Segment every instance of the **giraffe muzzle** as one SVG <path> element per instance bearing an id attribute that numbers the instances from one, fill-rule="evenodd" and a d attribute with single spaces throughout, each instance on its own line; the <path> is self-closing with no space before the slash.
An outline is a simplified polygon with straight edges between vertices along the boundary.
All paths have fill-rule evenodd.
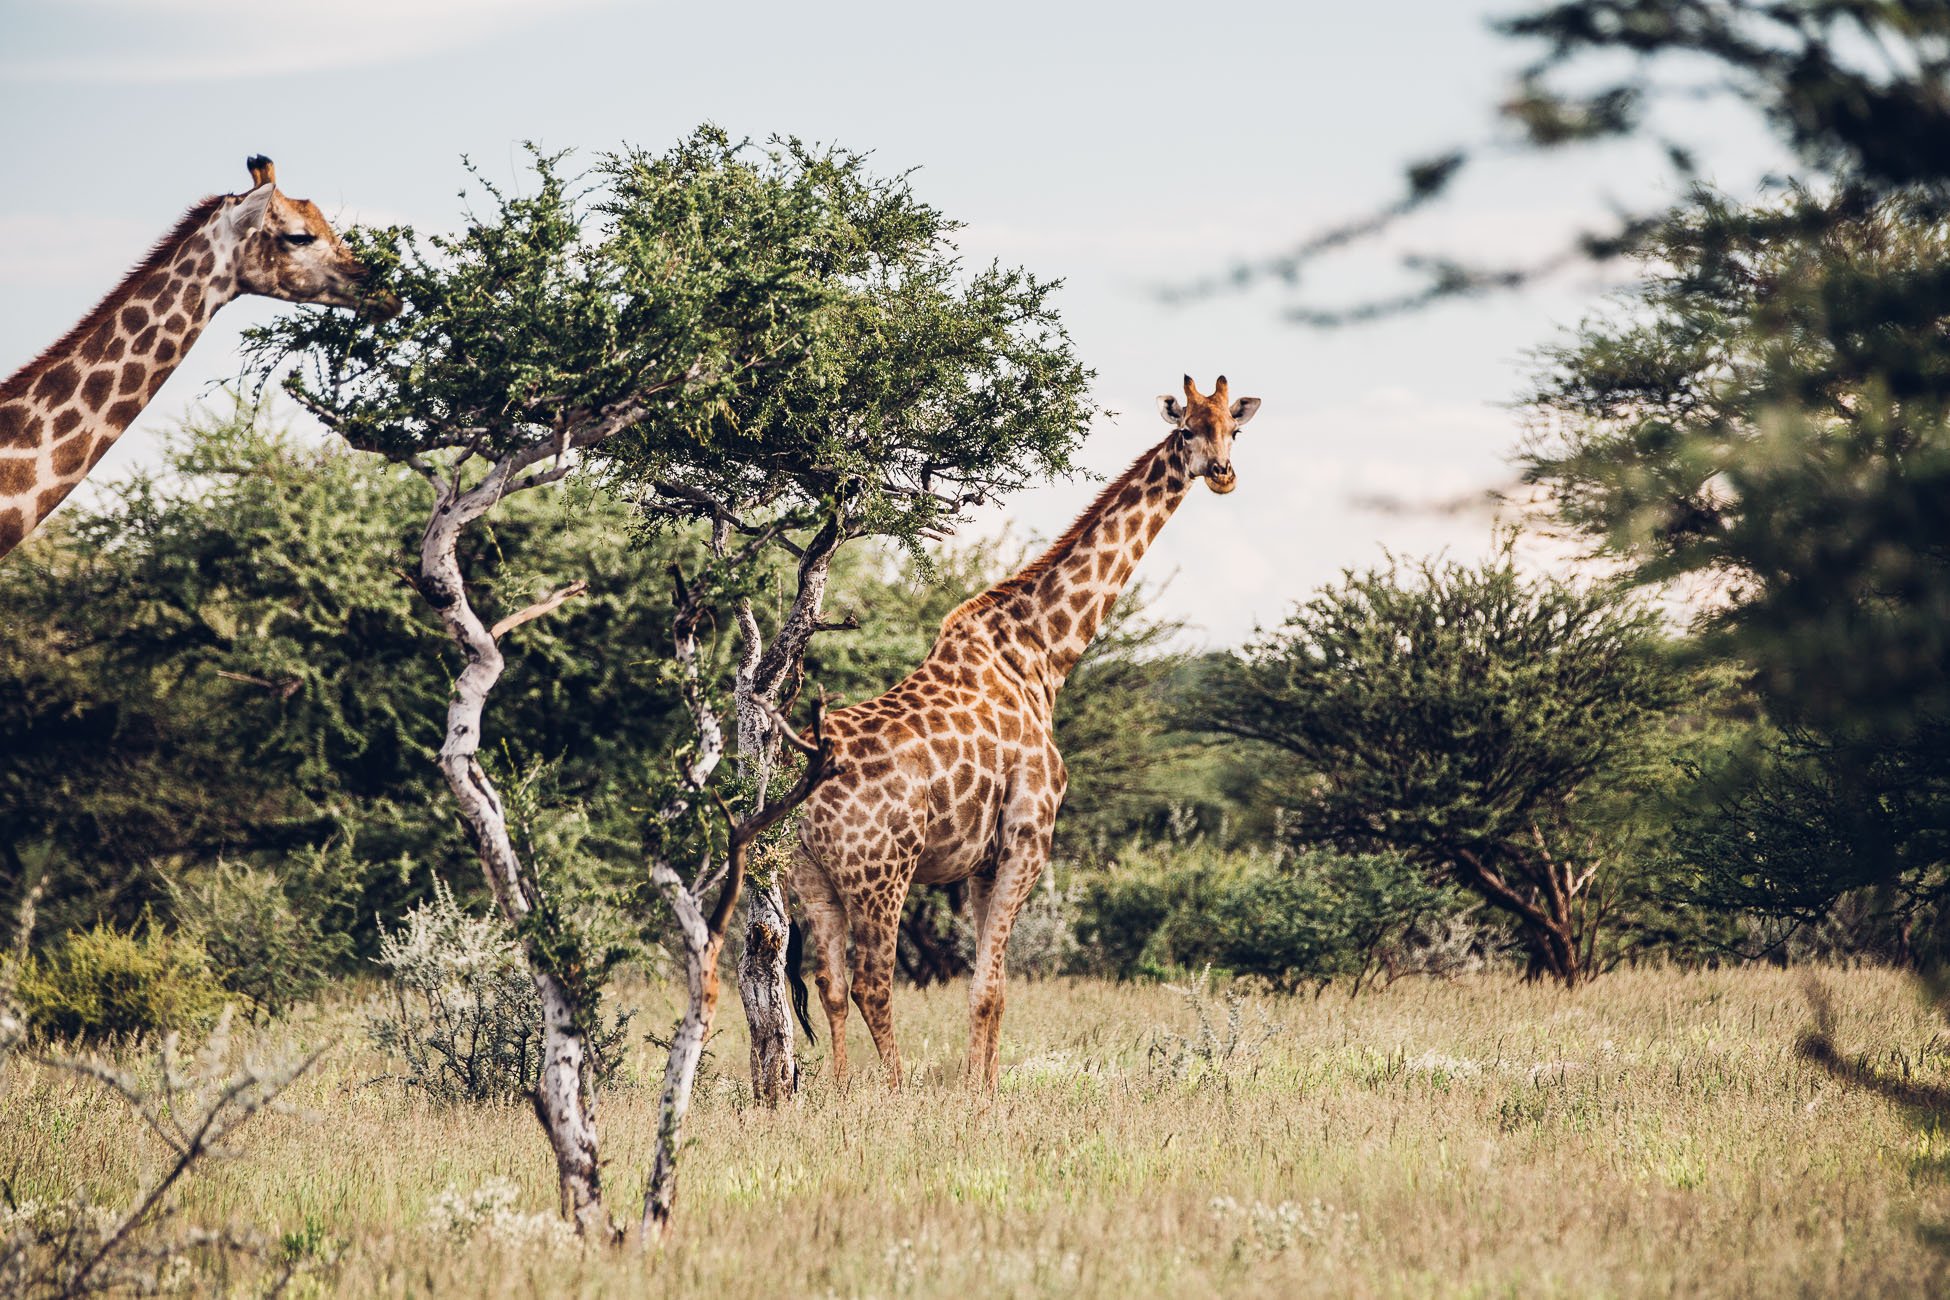
<path id="1" fill-rule="evenodd" d="M 1231 493 L 1236 486 L 1236 472 L 1228 465 L 1226 466 L 1217 466 L 1207 471 L 1205 478 L 1209 489 L 1215 493 L 1222 495 Z"/>

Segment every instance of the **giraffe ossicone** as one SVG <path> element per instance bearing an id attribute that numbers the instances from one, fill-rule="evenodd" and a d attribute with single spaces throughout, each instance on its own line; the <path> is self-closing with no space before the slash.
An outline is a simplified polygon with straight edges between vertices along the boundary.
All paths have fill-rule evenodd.
<path id="1" fill-rule="evenodd" d="M 397 303 L 363 292 L 369 275 L 311 201 L 288 198 L 278 190 L 272 160 L 259 155 L 247 160 L 253 186 L 245 193 L 213 196 L 198 202 L 85 318 L 52 346 L 0 384 L 0 558 L 12 550 L 79 484 L 148 404 L 222 305 L 243 294 L 257 294 L 295 302 L 391 312 Z"/>
<path id="2" fill-rule="evenodd" d="M 890 1014 L 898 921 L 913 884 L 969 880 L 977 943 L 971 979 L 967 1079 L 993 1090 L 997 1082 L 1006 943 L 1016 919 L 1046 865 L 1068 777 L 1052 733 L 1055 698 L 1152 541 L 1200 477 L 1218 494 L 1237 485 L 1230 454 L 1235 433 L 1258 411 L 1259 398 L 1230 399 L 1224 376 L 1206 396 L 1185 376 L 1183 397 L 1161 396 L 1158 409 L 1173 431 L 1103 489 L 1077 520 L 1034 563 L 950 613 L 925 661 L 888 693 L 830 714 L 824 729 L 838 770 L 807 799 L 790 879 L 829 1028 L 834 1075 L 843 1084 L 848 1071 L 845 1032 L 849 995 L 862 1013 L 893 1087 L 900 1087 L 901 1067 Z"/>

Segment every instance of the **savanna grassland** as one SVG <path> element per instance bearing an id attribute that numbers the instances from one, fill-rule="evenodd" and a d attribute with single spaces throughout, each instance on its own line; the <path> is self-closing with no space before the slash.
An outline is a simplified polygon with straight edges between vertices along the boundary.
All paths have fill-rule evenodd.
<path id="1" fill-rule="evenodd" d="M 289 1094 L 296 1111 L 258 1115 L 232 1161 L 203 1170 L 180 1198 L 184 1220 L 274 1233 L 309 1261 L 295 1294 L 1078 1295 L 1926 1294 L 1950 1286 L 1950 1136 L 1921 1112 L 1803 1061 L 1794 1046 L 1811 1022 L 1800 974 L 1752 968 L 1709 972 L 1624 971 L 1572 994 L 1491 974 L 1341 996 L 1254 999 L 1241 1010 L 1238 1051 L 1217 1064 L 1196 1053 L 1198 1009 L 1171 988 L 1074 980 L 1017 984 L 1005 1023 L 1003 1084 L 993 1102 L 974 1101 L 953 1082 L 963 1044 L 960 988 L 905 992 L 897 1009 L 913 1085 L 890 1097 L 872 1076 L 843 1096 L 816 1077 L 798 1107 L 777 1115 L 750 1106 L 740 1086 L 745 1047 L 735 1006 L 713 1045 L 692 1122 L 676 1240 L 659 1259 L 552 1245 L 553 1161 L 526 1109 L 442 1109 L 387 1083 L 349 1002 L 265 1037 L 339 1042 Z M 93 1084 L 13 1062 L 0 1101 L 0 1177 L 16 1199 L 87 1193 L 119 1205 L 157 1159 L 152 1137 Z M 1836 1001 L 1835 1044 L 1848 1058 L 1913 1088 L 1950 1084 L 1950 1052 L 1907 976 L 1863 968 L 1822 974 Z M 633 1211 L 653 1136 L 654 1089 L 625 1081 L 601 1109 L 611 1195 Z M 471 1233 L 435 1205 L 450 1188 L 460 1198 L 511 1181 L 513 1201 Z M 659 1054 L 641 1044 L 626 1073 L 652 1078 Z M 1219 1041 L 1229 1039 L 1224 1001 L 1207 998 Z M 642 1027 L 670 1013 L 645 989 Z"/>

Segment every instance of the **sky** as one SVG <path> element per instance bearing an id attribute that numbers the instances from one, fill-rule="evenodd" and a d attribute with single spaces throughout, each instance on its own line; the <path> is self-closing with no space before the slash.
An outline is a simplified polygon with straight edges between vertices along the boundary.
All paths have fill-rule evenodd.
<path id="1" fill-rule="evenodd" d="M 917 193 L 966 225 L 958 243 L 972 266 L 998 259 L 1065 282 L 1056 300 L 1105 409 L 1080 457 L 1090 472 L 1112 475 L 1165 432 L 1154 404 L 1185 372 L 1265 401 L 1235 449 L 1236 493 L 1195 493 L 1160 537 L 1138 572 L 1160 590 L 1153 609 L 1188 623 L 1192 645 L 1236 645 L 1345 570 L 1438 551 L 1468 559 L 1489 549 L 1494 517 L 1482 494 L 1510 483 L 1531 353 L 1598 307 L 1619 281 L 1587 267 L 1529 291 L 1356 328 L 1322 332 L 1288 323 L 1277 287 L 1172 305 L 1158 292 L 1271 253 L 1396 195 L 1405 162 L 1498 139 L 1493 105 L 1530 51 L 1493 36 L 1487 21 L 1514 6 L 1463 0 L 1178 4 L 995 0 L 976 8 L 885 3 L 675 5 L 627 0 L 350 0 L 308 6 L 236 0 L 0 0 L 0 375 L 11 373 L 69 328 L 189 205 L 207 193 L 247 189 L 246 155 L 273 156 L 284 192 L 316 201 L 334 223 L 406 221 L 429 231 L 457 225 L 465 155 L 495 181 L 519 185 L 522 141 L 591 154 L 626 143 L 660 150 L 705 120 L 759 139 L 782 133 L 870 152 L 884 172 L 912 170 Z M 1499 159 L 1377 246 L 1338 260 L 1308 287 L 1320 298 L 1356 298 L 1398 281 L 1399 256 L 1417 250 L 1524 259 L 1603 219 L 1607 205 L 1655 199 L 1665 178 L 1647 149 L 1620 148 L 1587 158 Z M 245 298 L 229 306 L 94 476 L 100 482 L 156 464 L 163 433 L 239 373 L 239 332 L 293 307 Z M 1095 493 L 1086 476 L 1032 489 L 971 519 L 967 534 L 1031 540 L 1057 534 Z M 1689 122 L 1714 177 L 1737 194 L 1776 159 L 1748 123 L 1708 112 Z"/>

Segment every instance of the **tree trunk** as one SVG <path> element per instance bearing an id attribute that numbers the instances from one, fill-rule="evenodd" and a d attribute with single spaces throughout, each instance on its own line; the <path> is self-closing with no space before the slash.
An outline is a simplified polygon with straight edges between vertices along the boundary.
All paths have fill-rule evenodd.
<path id="1" fill-rule="evenodd" d="M 718 963 L 723 937 L 710 935 L 696 900 L 673 869 L 658 862 L 651 875 L 676 911 L 684 938 L 688 997 L 685 1013 L 672 1037 L 665 1071 L 653 1165 L 645 1195 L 640 1241 L 645 1249 L 668 1236 L 676 1199 L 678 1164 L 683 1129 L 703 1048 L 714 1023 L 719 993 Z"/>
<path id="2" fill-rule="evenodd" d="M 739 604 L 741 654 L 736 686 L 738 762 L 744 775 L 757 778 L 762 793 L 781 744 L 765 709 L 777 707 L 786 685 L 800 680 L 806 646 L 818 628 L 831 560 L 841 541 L 837 520 L 830 520 L 807 543 L 797 570 L 798 587 L 791 607 L 770 647 L 765 647 L 749 600 Z M 790 922 L 783 879 L 753 879 L 747 892 L 745 944 L 739 971 L 740 994 L 750 1033 L 750 1064 L 754 1098 L 764 1105 L 777 1106 L 796 1093 L 799 1077 L 795 1053 L 795 1032 L 785 958 Z"/>
<path id="3" fill-rule="evenodd" d="M 581 1027 L 595 1008 L 577 1008 L 569 987 L 553 972 L 523 924 L 539 900 L 539 887 L 514 850 L 499 794 L 478 761 L 485 701 L 505 666 L 495 639 L 470 605 L 456 552 L 460 532 L 501 497 L 507 476 L 504 464 L 468 493 L 454 493 L 439 502 L 422 544 L 421 590 L 467 660 L 455 681 L 438 762 L 453 793 L 500 913 L 522 941 L 544 1014 L 543 1066 L 533 1104 L 557 1157 L 561 1210 L 585 1239 L 604 1240 L 614 1236 L 604 1209 L 596 1125 L 585 1069 L 589 1053 Z"/>
<path id="4" fill-rule="evenodd" d="M 783 882 L 775 880 L 761 886 L 757 881 L 749 892 L 745 949 L 740 966 L 740 992 L 750 1031 L 750 1062 L 754 1097 L 762 1104 L 775 1107 L 796 1094 L 799 1075 L 795 1053 L 795 1036 L 785 958 L 790 921 L 785 902 Z"/>

